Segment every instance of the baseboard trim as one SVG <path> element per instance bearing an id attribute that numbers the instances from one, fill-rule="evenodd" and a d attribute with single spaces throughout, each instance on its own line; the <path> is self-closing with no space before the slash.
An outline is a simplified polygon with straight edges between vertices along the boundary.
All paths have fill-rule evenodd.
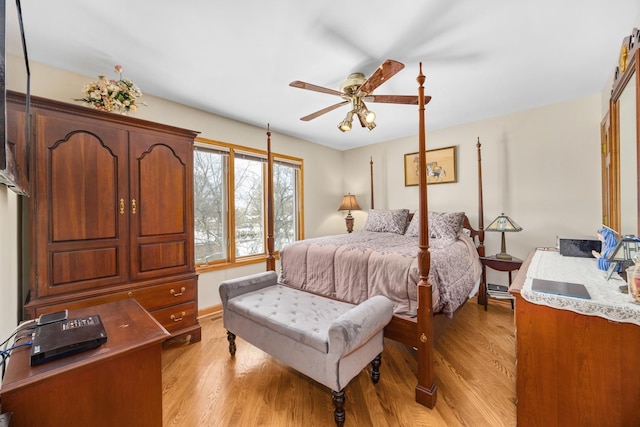
<path id="1" fill-rule="evenodd" d="M 198 319 L 205 317 L 207 317 L 220 314 L 222 313 L 222 306 L 223 305 L 219 304 L 217 305 L 208 307 L 198 310 Z"/>

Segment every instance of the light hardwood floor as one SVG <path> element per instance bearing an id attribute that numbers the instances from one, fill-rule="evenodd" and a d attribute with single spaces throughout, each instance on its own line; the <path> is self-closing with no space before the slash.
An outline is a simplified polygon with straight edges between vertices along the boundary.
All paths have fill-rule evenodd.
<path id="1" fill-rule="evenodd" d="M 515 344 L 513 312 L 508 302 L 490 301 L 487 312 L 472 299 L 456 315 L 434 352 L 438 400 L 434 409 L 425 408 L 414 401 L 415 373 L 417 368 L 414 350 L 385 338 L 380 383 L 372 384 L 366 369 L 345 388 L 346 426 L 516 426 L 515 387 Z M 236 358 L 230 357 L 227 341 L 220 314 L 200 318 L 202 341 L 192 345 L 167 342 L 162 356 L 163 374 L 163 418 L 165 427 L 244 426 L 335 426 L 330 390 L 283 365 L 275 359 L 238 338 Z"/>

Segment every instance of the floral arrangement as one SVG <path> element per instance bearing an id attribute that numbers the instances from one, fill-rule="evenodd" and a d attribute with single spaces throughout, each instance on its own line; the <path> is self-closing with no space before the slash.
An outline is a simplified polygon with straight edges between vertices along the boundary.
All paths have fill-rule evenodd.
<path id="1" fill-rule="evenodd" d="M 122 68 L 119 64 L 114 67 L 115 72 L 119 74 L 120 78 L 119 80 L 108 79 L 104 76 L 98 76 L 99 80 L 87 84 L 84 88 L 84 98 L 74 100 L 81 101 L 96 109 L 112 112 L 114 111 L 124 114 L 130 111 L 135 112 L 139 105 L 146 105 L 137 101 L 142 95 L 140 89 L 130 80 L 122 78 Z"/>

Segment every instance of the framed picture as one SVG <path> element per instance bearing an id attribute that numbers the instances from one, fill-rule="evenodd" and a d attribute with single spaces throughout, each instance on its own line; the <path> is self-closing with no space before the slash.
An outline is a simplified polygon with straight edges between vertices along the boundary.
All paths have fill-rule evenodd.
<path id="1" fill-rule="evenodd" d="M 427 184 L 453 183 L 457 182 L 456 165 L 456 146 L 442 148 L 426 151 Z M 418 163 L 418 152 L 404 155 L 405 186 L 416 186 L 419 184 Z"/>

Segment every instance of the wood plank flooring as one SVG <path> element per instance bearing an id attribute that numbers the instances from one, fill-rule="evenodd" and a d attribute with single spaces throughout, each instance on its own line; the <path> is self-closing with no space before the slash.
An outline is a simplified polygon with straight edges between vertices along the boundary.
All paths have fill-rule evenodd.
<path id="1" fill-rule="evenodd" d="M 434 352 L 438 398 L 434 410 L 423 407 L 414 401 L 416 363 L 414 350 L 385 338 L 380 382 L 375 386 L 372 382 L 366 369 L 345 388 L 346 426 L 475 426 L 516 426 L 515 387 L 515 328 L 510 304 L 491 300 L 487 312 L 472 299 L 459 311 Z M 244 426 L 335 426 L 330 390 L 285 366 L 270 356 L 238 338 L 236 358 L 230 357 L 226 335 L 220 313 L 199 319 L 202 329 L 202 341 L 192 345 L 167 341 L 162 357 L 163 373 L 163 423 L 165 427 Z"/>

